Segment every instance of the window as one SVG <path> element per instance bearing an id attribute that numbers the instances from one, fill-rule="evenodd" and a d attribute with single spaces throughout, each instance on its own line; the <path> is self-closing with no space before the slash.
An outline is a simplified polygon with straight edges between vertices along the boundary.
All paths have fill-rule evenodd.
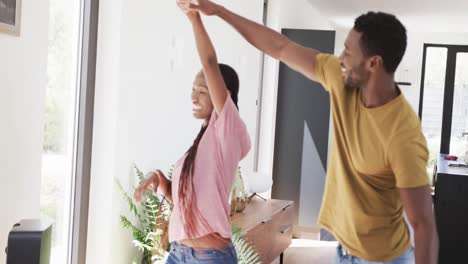
<path id="1" fill-rule="evenodd" d="M 98 0 L 49 0 L 49 39 L 47 73 L 48 79 L 47 86 L 42 163 L 41 213 L 54 221 L 52 240 L 51 259 L 50 263 L 54 264 L 75 263 L 84 263 L 86 239 L 87 210 L 91 153 L 92 118 L 94 91 L 95 63 L 98 4 Z"/>

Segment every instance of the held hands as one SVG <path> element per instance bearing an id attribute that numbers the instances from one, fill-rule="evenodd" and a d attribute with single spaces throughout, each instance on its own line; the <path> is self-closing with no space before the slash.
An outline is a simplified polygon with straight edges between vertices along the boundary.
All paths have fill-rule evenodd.
<path id="1" fill-rule="evenodd" d="M 210 16 L 215 15 L 218 13 L 220 6 L 208 0 L 177 0 L 177 3 L 180 9 L 181 8 L 186 14 L 188 10 L 189 11 L 194 12 L 199 12 L 207 16 Z"/>
<path id="2" fill-rule="evenodd" d="M 149 172 L 145 178 L 136 189 L 134 193 L 134 197 L 137 202 L 140 202 L 145 195 L 146 194 L 146 190 L 150 187 L 152 187 L 152 190 L 153 194 L 156 194 L 159 184 L 159 174 L 162 173 L 158 170 L 154 171 Z"/>
<path id="3" fill-rule="evenodd" d="M 190 7 L 191 4 L 189 0 L 175 0 L 177 1 L 177 5 L 184 14 L 188 17 L 190 21 L 194 21 L 195 18 L 199 17 L 199 13 L 191 8 Z"/>

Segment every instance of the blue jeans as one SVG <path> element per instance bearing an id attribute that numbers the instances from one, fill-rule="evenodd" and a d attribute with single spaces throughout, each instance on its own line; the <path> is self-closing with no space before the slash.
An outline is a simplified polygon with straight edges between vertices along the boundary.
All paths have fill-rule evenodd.
<path id="1" fill-rule="evenodd" d="M 221 250 L 213 249 L 195 249 L 181 244 L 176 242 L 172 242 L 170 252 L 166 262 L 166 264 L 178 264 L 182 263 L 195 264 L 215 264 L 220 263 L 231 264 L 235 264 L 238 262 L 236 252 L 234 246 L 230 244 Z"/>
<path id="2" fill-rule="evenodd" d="M 395 259 L 385 262 L 376 262 L 368 261 L 352 256 L 345 256 L 343 255 L 342 246 L 338 245 L 337 249 L 337 253 L 335 259 L 335 264 L 414 264 L 415 262 L 414 251 L 413 247 L 412 247 L 403 254 Z"/>

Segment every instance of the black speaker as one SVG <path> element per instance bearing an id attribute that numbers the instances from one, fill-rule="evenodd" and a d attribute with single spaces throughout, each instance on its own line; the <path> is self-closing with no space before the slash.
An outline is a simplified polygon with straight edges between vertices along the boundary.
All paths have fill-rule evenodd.
<path id="1" fill-rule="evenodd" d="M 7 258 L 7 264 L 48 264 L 50 261 L 51 241 L 52 231 L 52 223 L 48 221 L 35 219 L 29 220 L 21 220 L 19 223 L 15 224 L 9 234 L 8 243 L 6 250 Z"/>

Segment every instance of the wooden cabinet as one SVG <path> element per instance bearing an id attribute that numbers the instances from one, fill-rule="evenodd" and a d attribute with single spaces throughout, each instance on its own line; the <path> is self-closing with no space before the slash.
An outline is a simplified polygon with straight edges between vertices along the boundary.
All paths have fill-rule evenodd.
<path id="1" fill-rule="evenodd" d="M 244 211 L 231 216 L 232 226 L 241 228 L 243 236 L 250 242 L 251 242 L 261 257 L 262 263 L 269 264 L 283 253 L 291 244 L 294 218 L 294 201 L 275 200 L 273 199 L 265 201 L 258 199 L 253 199 Z"/>

